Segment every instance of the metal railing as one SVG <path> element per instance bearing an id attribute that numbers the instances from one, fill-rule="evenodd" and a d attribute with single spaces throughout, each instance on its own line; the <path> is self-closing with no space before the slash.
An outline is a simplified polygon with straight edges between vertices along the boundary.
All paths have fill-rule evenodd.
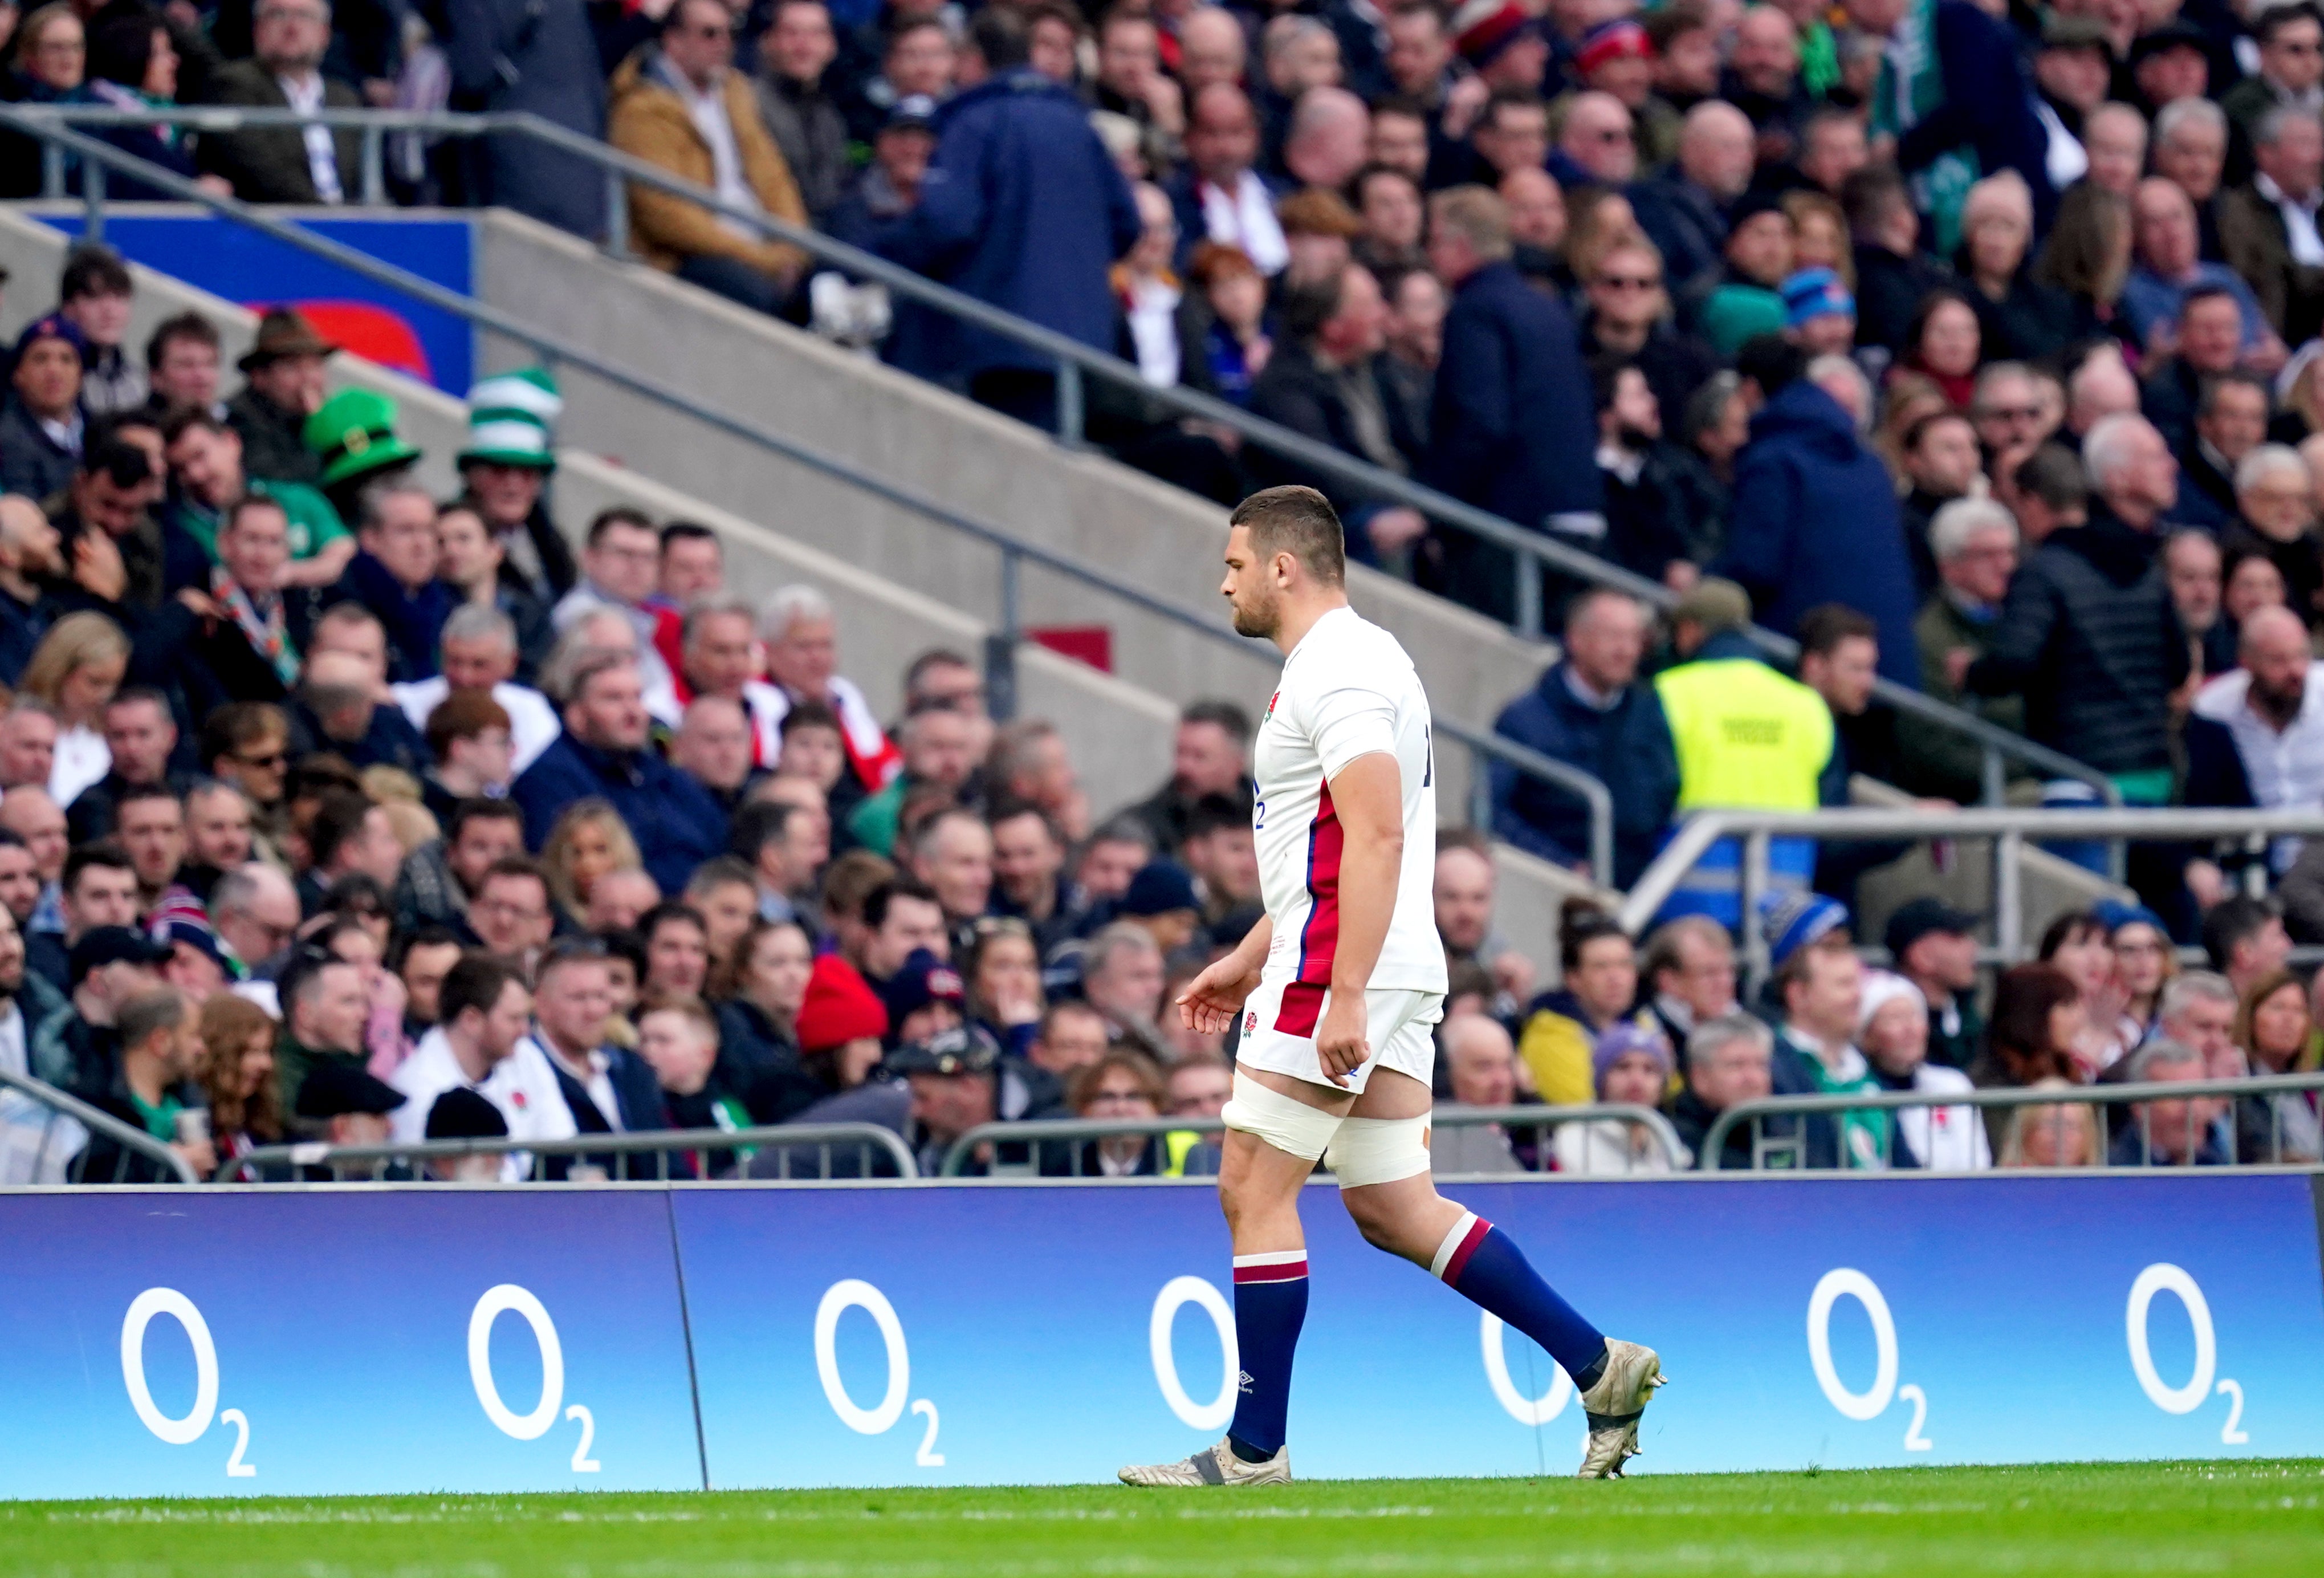
<path id="1" fill-rule="evenodd" d="M 36 1078 L 0 1069 L 0 1092 L 10 1093 L 50 1112 L 32 1157 L 37 1176 L 48 1170 L 51 1140 L 60 1133 L 60 1123 L 69 1121 L 83 1131 L 74 1142 L 73 1153 L 58 1157 L 59 1168 L 70 1183 L 123 1183 L 131 1157 L 143 1158 L 170 1180 L 192 1185 L 200 1181 L 194 1168 L 171 1146 L 72 1094 Z M 117 1149 L 113 1178 L 95 1179 L 72 1172 L 76 1166 L 85 1169 L 90 1137 L 103 1137 Z"/>
<path id="2" fill-rule="evenodd" d="M 2270 1098 L 2281 1094 L 2324 1094 L 2324 1074 L 2310 1074 L 2089 1085 L 2043 1089 L 2013 1087 L 1940 1093 L 1914 1091 L 1772 1097 L 1740 1103 L 1722 1112 L 1705 1135 L 1700 1167 L 1720 1171 L 1726 1146 L 1736 1129 L 1749 1124 L 1751 1170 L 1807 1170 L 1808 1126 L 1816 1118 L 1840 1119 L 1843 1114 L 1913 1110 L 2090 1108 L 2093 1121 L 2088 1133 L 2094 1153 L 2087 1161 L 2060 1165 L 2109 1167 L 2113 1127 L 2096 1108 L 2132 1105 L 2139 1136 L 2139 1161 L 2120 1166 L 2196 1166 L 2193 1153 L 2164 1161 L 2149 1160 L 2154 1154 L 2151 1103 L 2227 1099 L 2225 1109 L 2204 1121 L 2204 1139 L 2223 1117 L 2227 1124 L 2227 1164 L 2238 1163 L 2239 1110 L 2247 1101 L 2266 1100 L 2269 1137 L 2266 1158 L 2248 1165 L 2313 1165 L 2316 1157 L 2285 1157 L 2281 1109 Z M 1884 1123 L 1878 1166 L 1892 1162 L 1895 1124 Z M 1835 1144 L 1840 1154 L 1833 1171 L 1849 1168 L 1845 1145 Z M 1784 1122 L 1788 1132 L 1769 1134 L 1770 1121 Z M 2004 1161 L 1997 1148 L 1996 1167 Z"/>
<path id="3" fill-rule="evenodd" d="M 431 1162 L 512 1156 L 526 1158 L 527 1177 L 528 1182 L 688 1181 L 672 1172 L 672 1157 L 712 1154 L 736 1155 L 748 1161 L 772 1155 L 775 1180 L 874 1177 L 874 1158 L 884 1161 L 902 1179 L 920 1177 L 915 1159 L 895 1131 L 873 1123 L 833 1123 L 642 1131 L 589 1135 L 550 1140 L 499 1138 L 340 1146 L 315 1140 L 257 1148 L 220 1166 L 213 1181 L 247 1183 L 391 1180 L 429 1177 Z M 795 1158 L 810 1153 L 816 1159 L 816 1171 L 802 1175 Z M 835 1172 L 835 1158 L 853 1155 L 853 1172 Z M 553 1161 L 565 1163 L 563 1177 L 551 1178 Z M 643 1171 L 628 1158 L 650 1158 Z"/>
<path id="4" fill-rule="evenodd" d="M 96 168 L 118 167 L 242 225 L 526 346 L 549 363 L 568 365 L 876 497 L 981 540 L 1001 553 L 999 624 L 987 654 L 990 707 L 1003 721 L 1015 711 L 1015 652 L 1028 641 L 1021 616 L 1021 577 L 1026 564 L 1074 580 L 1256 658 L 1259 649 L 1212 617 L 921 494 L 713 408 L 674 387 L 630 371 L 491 307 L 249 205 L 202 190 L 192 183 L 67 129 L 32 127 L 69 146 Z M 1612 884 L 1612 810 L 1606 789 L 1593 775 L 1448 717 L 1436 721 L 1437 731 L 1480 756 L 1551 782 L 1584 801 L 1591 817 L 1591 856 L 1594 880 L 1605 887 Z M 1488 773 L 1472 772 L 1472 807 L 1480 810 L 1476 825 L 1488 831 L 1491 825 Z M 0 124 L 9 123 L 19 106 L 0 106 Z"/>
<path id="5" fill-rule="evenodd" d="M 985 1123 L 965 1131 L 947 1149 L 937 1176 L 946 1177 L 964 1177 L 973 1164 L 985 1168 L 983 1176 L 1001 1178 L 1052 1176 L 1095 1179 L 1105 1175 L 1084 1169 L 1084 1149 L 1093 1141 L 1133 1137 L 1152 1140 L 1173 1135 L 1194 1135 L 1208 1141 L 1223 1133 L 1224 1123 L 1218 1118 L 1158 1118 L 1116 1120 L 1038 1120 Z M 1690 1156 L 1665 1116 L 1653 1108 L 1638 1104 L 1601 1103 L 1566 1106 L 1473 1107 L 1439 1104 L 1429 1116 L 1433 1129 L 1456 1130 L 1492 1127 L 1533 1136 L 1531 1144 L 1512 1148 L 1512 1158 L 1521 1165 L 1530 1157 L 1533 1171 L 1550 1171 L 1554 1149 L 1547 1137 L 1556 1128 L 1572 1123 L 1610 1121 L 1644 1130 L 1666 1167 L 1642 1164 L 1623 1170 L 1664 1172 L 1686 1168 Z"/>
<path id="6" fill-rule="evenodd" d="M 1545 635 L 1541 592 L 1544 571 L 1618 589 L 1665 611 L 1678 600 L 1667 586 L 1281 426 L 1212 395 L 1149 384 L 1132 364 L 974 299 L 831 236 L 724 202 L 715 191 L 533 115 L 336 110 L 307 115 L 287 109 L 172 106 L 134 111 L 78 106 L 0 105 L 0 122 L 42 141 L 51 198 L 66 198 L 65 153 L 96 162 L 95 180 L 83 180 L 88 236 L 102 237 L 106 168 L 115 169 L 178 198 L 243 218 L 250 210 L 71 129 L 76 126 L 173 125 L 210 131 L 317 123 L 357 128 L 364 138 L 364 190 L 372 194 L 378 139 L 397 131 L 451 138 L 511 134 L 545 143 L 598 166 L 606 187 L 609 254 L 627 259 L 627 188 L 631 182 L 679 197 L 912 301 L 1037 350 L 1057 367 L 1059 441 L 1079 448 L 1085 429 L 1084 381 L 1092 380 L 1177 417 L 1225 427 L 1268 451 L 1367 494 L 1406 506 L 1509 551 L 1517 560 L 1515 630 L 1531 640 Z M 1972 714 L 1881 678 L 1873 694 L 1905 715 L 1966 735 L 1979 744 L 1986 798 L 2002 799 L 2006 762 L 2090 785 L 2108 806 L 2121 804 L 2119 792 L 2103 773 Z M 1795 661 L 1798 643 L 1771 630 L 1751 625 L 1745 633 L 1769 657 Z M 539 334 L 488 326 L 547 353 Z M 697 412 L 736 436 L 753 438 L 729 419 Z M 396 280 L 369 275 L 410 291 L 415 275 Z M 586 359 L 570 354 L 562 358 L 597 372 Z M 640 382 L 623 377 L 622 386 L 645 393 Z"/>
<path id="7" fill-rule="evenodd" d="M 1752 918 L 1769 886 L 1768 843 L 1777 837 L 1822 841 L 1991 839 L 1996 947 L 2002 959 L 2015 961 L 2024 949 L 2020 856 L 2029 840 L 2103 840 L 2119 842 L 2194 842 L 2279 835 L 2324 835 L 2324 815 L 2314 811 L 2169 808 L 2053 809 L 1981 807 L 1945 809 L 1849 807 L 1807 812 L 1707 810 L 1691 814 L 1628 892 L 1617 914 L 1624 927 L 1635 934 L 1646 927 L 1712 844 L 1729 837 L 1742 840 L 1738 894 L 1744 918 Z M 1756 924 L 1742 927 L 1744 961 L 1752 982 L 1767 970 L 1767 942 Z"/>

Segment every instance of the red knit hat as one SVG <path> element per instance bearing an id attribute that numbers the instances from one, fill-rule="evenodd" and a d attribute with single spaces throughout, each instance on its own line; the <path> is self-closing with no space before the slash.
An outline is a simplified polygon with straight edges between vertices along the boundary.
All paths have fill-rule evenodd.
<path id="1" fill-rule="evenodd" d="M 888 1014 L 879 997 L 853 966 L 835 954 L 816 959 L 797 1020 L 797 1038 L 803 1053 L 830 1050 L 858 1038 L 883 1038 L 888 1029 Z"/>

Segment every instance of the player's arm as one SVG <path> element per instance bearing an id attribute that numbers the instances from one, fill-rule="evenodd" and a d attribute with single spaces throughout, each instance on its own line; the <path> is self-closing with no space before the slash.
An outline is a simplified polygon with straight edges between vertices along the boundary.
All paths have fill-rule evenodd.
<path id="1" fill-rule="evenodd" d="M 1332 798 L 1343 835 L 1338 891 L 1340 919 L 1328 1003 L 1317 1032 L 1318 1057 L 1324 1073 L 1340 1084 L 1369 1057 L 1365 994 L 1388 933 L 1395 906 L 1404 846 L 1401 780 L 1397 759 L 1392 752 L 1375 750 L 1350 761 L 1329 780 Z"/>
<path id="2" fill-rule="evenodd" d="M 1185 1026 L 1198 1034 L 1223 1034 L 1257 985 L 1271 944 L 1272 918 L 1263 914 L 1235 948 L 1205 968 L 1176 999 Z"/>

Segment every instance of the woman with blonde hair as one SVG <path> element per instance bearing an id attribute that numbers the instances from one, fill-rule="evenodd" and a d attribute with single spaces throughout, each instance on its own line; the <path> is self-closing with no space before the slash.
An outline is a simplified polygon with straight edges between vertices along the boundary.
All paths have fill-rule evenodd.
<path id="1" fill-rule="evenodd" d="M 597 880 L 611 872 L 643 869 L 641 856 L 629 826 L 609 801 L 594 797 L 574 802 L 559 816 L 543 846 L 541 861 L 553 900 L 576 921 L 587 912 L 590 892 Z"/>
<path id="2" fill-rule="evenodd" d="M 2064 291 L 2036 281 L 2029 265 L 2034 224 L 2032 195 L 2024 179 L 2006 168 L 1970 186 L 1960 217 L 1962 240 L 1954 263 L 1980 327 L 1983 355 L 1987 360 L 2032 360 L 2058 354 L 2072 339 L 2076 328 L 2074 302 Z"/>
<path id="3" fill-rule="evenodd" d="M 2088 1103 L 2066 1101 L 2022 1106 L 2012 1110 L 2006 1121 L 1998 1166 L 2008 1168 L 2036 1167 L 2080 1167 L 2103 1165 L 2096 1112 Z M 2037 1080 L 2028 1089 L 2042 1092 L 2071 1092 L 2075 1087 L 2065 1079 L 2052 1077 Z"/>
<path id="4" fill-rule="evenodd" d="M 60 807 L 69 807 L 82 790 L 104 779 L 110 771 L 111 757 L 102 732 L 103 713 L 125 677 L 132 645 L 115 621 L 93 611 L 68 614 L 51 627 L 28 660 L 19 684 L 19 693 L 43 701 L 57 712 L 59 730 L 48 791 Z"/>

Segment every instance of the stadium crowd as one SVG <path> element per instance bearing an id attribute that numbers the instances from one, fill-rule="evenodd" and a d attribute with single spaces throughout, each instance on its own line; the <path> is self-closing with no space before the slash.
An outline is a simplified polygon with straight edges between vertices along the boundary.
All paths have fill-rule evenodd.
<path id="1" fill-rule="evenodd" d="M 1941 804 L 1980 794 L 1976 747 L 1874 699 L 1879 676 L 1961 705 L 2104 773 L 2130 804 L 2324 804 L 2324 687 L 2310 687 L 2324 481 L 2324 16 L 2311 5 L 1702 4 L 1189 5 L 757 4 L 169 7 L 113 3 L 0 9 L 0 94 L 25 102 L 529 108 L 779 217 L 807 222 L 1133 363 L 1148 384 L 1208 392 L 1671 587 L 1682 599 L 1663 628 L 1636 601 L 1554 580 L 1563 653 L 1499 726 L 1615 790 L 1617 884 L 1626 886 L 1688 810 L 1835 804 L 1861 773 Z M 1124 815 L 1094 818 L 1054 729 L 986 718 L 973 662 L 930 652 L 884 722 L 836 669 L 841 632 L 812 588 L 733 600 L 713 533 L 616 510 L 585 524 L 552 515 L 554 381 L 537 372 L 480 383 L 454 501 L 418 490 L 391 404 L 356 389 L 324 398 L 329 344 L 293 311 L 269 313 L 229 392 L 213 326 L 189 315 L 126 346 L 132 279 L 116 257 L 85 248 L 10 353 L 0 451 L 0 882 L 24 959 L 0 1055 L 209 1158 L 290 1134 L 563 1133 L 868 1117 L 931 1154 L 983 1117 L 1214 1112 L 1229 1049 L 1192 1044 L 1158 1005 L 1252 911 L 1246 715 L 1224 704 L 1188 709 L 1171 783 Z M 1480 967 L 1444 1030 L 1447 1091 L 1469 1102 L 1650 1100 L 1699 1148 L 1711 1114 L 1751 1094 L 2314 1066 L 2310 1004 L 2274 975 L 2286 936 L 2324 940 L 2324 844 L 2265 851 L 2283 911 L 2256 914 L 2216 851 L 2135 851 L 2139 909 L 2070 917 L 1978 1015 L 1964 918 L 1885 938 L 1896 967 L 1868 983 L 1841 946 L 1857 878 L 1895 849 L 1778 848 L 1776 912 L 1744 917 L 1713 862 L 1644 940 L 1572 917 L 1554 994 L 1490 929 L 1490 863 L 1448 838 L 1438 878 L 1447 947 Z M 1214 428 L 1093 392 L 1090 431 L 1129 461 L 1223 501 L 1259 483 L 1314 482 L 1342 509 L 1357 557 L 1497 615 L 1517 602 L 1506 553 Z M 2314 1149 L 2311 1103 L 2195 1103 L 2131 1130 L 1986 1131 L 1967 1108 L 1808 1124 L 1803 1152 L 1856 1163 L 2091 1154 L 2133 1138 L 2161 1158 L 2247 1156 L 2272 1125 Z M 864 304 L 747 226 L 639 187 L 629 212 L 637 255 L 734 300 L 827 328 Z M 602 184 L 586 164 L 518 138 L 396 146 L 391 184 L 408 200 L 504 203 L 586 235 L 603 230 Z M 142 156 L 256 202 L 344 203 L 359 184 L 355 139 L 310 128 L 180 134 L 131 125 L 106 134 Z M 1052 411 L 1050 375 L 1009 346 L 896 302 L 881 354 L 1036 421 Z M 1508 772 L 1496 779 L 1494 834 L 1566 865 L 1588 847 L 1577 806 Z M 1735 1018 L 1729 937 L 1746 924 L 1792 942 L 1772 997 Z M 1562 1165 L 1643 1164 L 1639 1129 L 1560 1136 Z M 1201 1146 L 1100 1146 L 1092 1170 L 1199 1168 Z M 1795 673 L 1768 665 L 1743 632 L 1753 621 L 1801 637 Z M 0 189 L 36 189 L 37 152 L 0 132 Z M 2169 979 L 2171 942 L 2202 940 L 2218 970 Z"/>
<path id="2" fill-rule="evenodd" d="M 1214 1117 L 1229 1091 L 1231 1047 L 1166 1010 L 1175 988 L 1244 934 L 1259 914 L 1246 712 L 1226 701 L 1189 705 L 1176 725 L 1171 776 L 1146 800 L 1098 816 L 1053 724 L 991 719 L 975 663 L 938 649 L 910 663 L 892 726 L 843 671 L 844 635 L 825 598 L 803 585 L 752 602 L 727 591 L 720 540 L 703 527 L 610 507 L 568 540 L 551 511 L 556 384 L 540 370 L 495 375 L 473 390 L 457 497 L 431 497 L 388 401 L 358 388 L 319 398 L 331 346 L 293 311 L 267 315 L 227 394 L 210 324 L 183 316 L 153 332 L 140 385 L 106 384 L 134 283 L 112 254 L 81 248 L 67 261 L 59 305 L 19 338 L 0 510 L 0 1066 L 59 1085 L 210 1169 L 282 1140 L 572 1140 L 600 1133 L 856 1121 L 891 1129 L 928 1168 L 978 1123 L 1027 1117 Z M 1495 869 L 1483 832 L 1456 828 L 1443 838 L 1434 896 L 1453 974 L 1440 1075 L 1444 1095 L 1511 1121 L 1445 1132 L 1447 1170 L 1636 1170 L 1673 1165 L 1647 1129 L 1613 1118 L 1536 1132 L 1520 1109 L 1600 1100 L 1662 1107 L 1694 1151 L 1720 1112 L 1754 1095 L 2190 1077 L 2314 1067 L 2318 1030 L 2276 910 L 2243 897 L 2213 905 L 2202 928 L 2218 971 L 2175 975 L 2167 923 L 2143 907 L 2067 917 L 1979 1014 L 1974 918 L 1916 900 L 1886 927 L 1894 973 L 1863 974 L 1842 904 L 1799 888 L 1760 916 L 1778 971 L 1756 1018 L 1738 1005 L 1730 930 L 1701 913 L 1671 918 L 1641 946 L 1592 909 L 1565 917 L 1557 990 L 1536 993 L 1528 954 L 1495 927 Z M 2059 1159 L 2212 1160 L 2317 1152 L 2315 1107 L 2299 1096 L 2152 1103 L 2108 1140 L 2078 1107 L 1987 1128 L 1961 1106 L 1811 1120 L 1791 1137 L 1809 1165 L 1969 1166 Z M 1656 694 L 1609 678 L 1646 644 L 1637 604 L 1600 594 L 1577 599 L 1559 705 L 1594 685 L 1635 711 Z M 1105 1177 L 1203 1172 L 1217 1153 L 1191 1131 L 1093 1141 L 1039 1165 Z M 1679 611 L 1675 697 L 1741 618 L 1739 590 L 1707 580 Z M 682 1174 L 780 1171 L 791 1148 L 762 1143 L 650 1158 Z M 152 1162 L 97 1136 L 87 1176 L 152 1177 Z M 1801 692 L 1872 660 L 1812 641 Z M 547 1170 L 633 1168 L 641 1158 L 582 1158 Z M 452 1165 L 522 1177 L 518 1157 Z M 1819 614 L 1868 645 L 1868 620 Z M 1712 1162 L 1750 1161 L 1748 1135 Z"/>

